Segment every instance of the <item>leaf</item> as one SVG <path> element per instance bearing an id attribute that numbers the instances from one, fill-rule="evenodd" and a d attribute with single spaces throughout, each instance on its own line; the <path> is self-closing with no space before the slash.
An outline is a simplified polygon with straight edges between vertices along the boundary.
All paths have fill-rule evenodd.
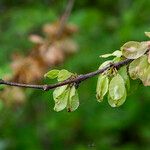
<path id="1" fill-rule="evenodd" d="M 145 35 L 150 38 L 150 32 L 145 32 Z"/>
<path id="2" fill-rule="evenodd" d="M 127 94 L 125 89 L 124 95 L 121 97 L 121 98 L 117 100 L 113 100 L 110 96 L 109 94 L 108 97 L 108 102 L 111 107 L 119 107 L 120 106 L 125 102 Z"/>
<path id="3" fill-rule="evenodd" d="M 121 99 L 123 97 L 125 90 L 125 86 L 123 78 L 118 74 L 115 76 L 114 76 L 110 82 L 109 87 L 109 94 L 111 98 L 111 99 L 116 100 Z"/>
<path id="4" fill-rule="evenodd" d="M 107 92 L 108 90 L 109 80 L 107 76 L 108 75 L 99 75 L 97 85 L 96 92 L 96 96 L 99 102 L 102 102 L 103 98 Z"/>
<path id="5" fill-rule="evenodd" d="M 61 70 L 60 71 L 58 75 L 58 81 L 61 81 L 59 82 L 66 80 L 72 76 L 74 74 L 64 69 L 63 69 Z"/>
<path id="6" fill-rule="evenodd" d="M 68 101 L 67 108 L 68 112 L 71 112 L 77 109 L 79 105 L 79 99 L 77 91 L 75 87 L 76 86 L 72 86 L 70 90 L 69 100 Z"/>
<path id="7" fill-rule="evenodd" d="M 136 59 L 140 57 L 147 51 L 148 47 L 148 46 L 147 42 L 142 42 L 130 41 L 126 43 L 121 47 L 121 50 L 123 54 L 123 56 L 124 56 L 129 59 Z"/>
<path id="8" fill-rule="evenodd" d="M 59 111 L 63 110 L 67 105 L 68 100 L 69 96 L 69 88 L 65 90 L 61 95 L 56 98 L 54 98 L 55 102 L 54 110 L 58 112 Z"/>
<path id="9" fill-rule="evenodd" d="M 60 71 L 55 69 L 53 70 L 52 70 L 48 72 L 43 76 L 45 77 L 49 77 L 47 78 L 53 79 L 57 77 Z"/>
<path id="10" fill-rule="evenodd" d="M 122 56 L 122 52 L 118 50 L 114 51 L 113 53 L 109 54 L 100 55 L 100 57 L 105 58 L 113 56 L 120 57 Z"/>

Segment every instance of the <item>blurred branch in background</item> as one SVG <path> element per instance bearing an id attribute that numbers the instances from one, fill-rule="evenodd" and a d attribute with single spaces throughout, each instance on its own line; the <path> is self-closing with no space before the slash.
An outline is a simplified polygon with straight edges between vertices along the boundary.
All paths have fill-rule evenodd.
<path id="1" fill-rule="evenodd" d="M 58 31 L 58 35 L 57 33 L 59 39 L 59 36 L 60 38 L 62 34 L 66 23 L 69 17 L 74 4 L 74 0 L 68 0 L 68 5 L 67 3 L 66 9 L 59 22 L 60 22 L 60 26 Z"/>
<path id="2" fill-rule="evenodd" d="M 22 56 L 21 54 L 15 53 L 13 54 L 12 59 L 13 59 L 11 63 L 10 64 L 12 68 L 12 74 L 6 77 L 6 80 L 14 82 L 23 83 L 28 83 L 39 82 L 42 78 L 44 74 L 48 71 L 48 69 L 52 68 L 57 65 L 61 64 L 71 55 L 77 52 L 78 46 L 76 42 L 72 39 L 72 37 L 78 30 L 76 25 L 72 24 L 68 24 L 67 21 L 71 13 L 72 7 L 73 9 L 74 0 L 68 0 L 65 10 L 61 17 L 55 22 L 48 24 L 43 25 L 43 26 L 42 30 L 45 36 L 44 37 L 34 34 L 33 34 L 29 36 L 29 40 L 34 43 L 34 47 L 31 50 L 27 56 Z M 11 87 L 13 88 L 5 88 L 1 93 L 0 97 L 4 102 L 8 103 L 10 103 L 5 101 L 10 101 L 9 95 L 17 95 L 15 96 L 11 96 L 12 98 L 11 102 L 15 101 L 16 98 L 18 103 L 19 101 L 19 97 L 21 104 L 25 99 L 25 95 L 23 90 L 13 90 L 17 88 Z M 17 96 L 18 91 L 20 94 L 20 96 Z"/>
<path id="3" fill-rule="evenodd" d="M 104 68 L 97 70 L 93 72 L 88 73 L 83 75 L 80 75 L 75 78 L 66 80 L 63 82 L 58 83 L 50 85 L 38 85 L 22 84 L 13 82 L 9 82 L 2 80 L 0 80 L 0 84 L 11 86 L 20 87 L 29 88 L 40 89 L 45 91 L 58 87 L 68 84 L 75 83 L 73 84 L 78 84 L 85 80 L 95 76 L 104 72 L 108 69 L 112 68 L 110 67 L 116 67 L 114 68 L 118 69 L 123 66 L 128 64 L 134 60 L 131 59 L 124 59 L 126 60 L 116 63 L 111 63 L 107 66 L 104 67 Z"/>
<path id="4" fill-rule="evenodd" d="M 78 91 L 80 96 L 80 109 L 70 114 L 65 111 L 57 113 L 52 109 L 54 102 L 52 99 L 52 91 L 44 92 L 41 90 L 31 90 L 14 87 L 5 87 L 0 84 L 0 150 L 60 150 L 85 150 L 89 149 L 106 150 L 150 150 L 150 91 L 150 87 L 139 87 L 139 82 L 131 82 L 131 94 L 137 89 L 136 93 L 129 95 L 127 101 L 122 107 L 115 109 L 108 106 L 106 98 L 101 104 L 96 103 L 95 92 L 95 85 L 97 78 L 94 77 L 82 83 Z M 64 59 L 63 64 L 59 63 L 61 67 L 83 74 L 99 67 L 103 60 L 97 57 L 101 54 L 109 53 L 113 50 L 117 50 L 123 43 L 132 39 L 136 41 L 147 40 L 142 31 L 150 31 L 150 21 L 149 17 L 150 9 L 150 1 L 146 0 L 116 0 L 96 0 L 92 1 L 88 0 L 76 0 L 67 23 L 75 23 L 80 29 L 80 33 L 75 35 L 74 37 L 70 36 L 69 39 L 77 42 L 80 47 L 80 51 L 74 56 L 69 56 L 69 60 Z M 32 50 L 35 49 L 34 53 L 38 53 L 41 39 L 37 41 L 33 37 L 33 44 L 27 41 L 28 35 L 35 33 L 39 35 L 46 43 L 46 40 L 53 44 L 51 36 L 46 32 L 42 32 L 41 28 L 47 23 L 56 24 L 59 14 L 63 14 L 62 12 L 65 7 L 67 0 L 4 0 L 0 0 L 0 71 L 0 77 L 7 81 L 14 81 L 8 76 L 13 76 L 17 71 L 12 74 L 9 66 L 18 60 L 12 61 L 9 59 L 12 53 L 16 59 L 24 59 L 29 56 Z M 56 65 L 52 65 L 48 68 L 53 69 Z M 31 82 L 35 83 L 41 79 L 37 79 Z M 17 52 L 20 54 L 13 54 Z M 46 80 L 50 83 L 52 81 Z M 30 75 L 28 71 L 28 77 Z"/>

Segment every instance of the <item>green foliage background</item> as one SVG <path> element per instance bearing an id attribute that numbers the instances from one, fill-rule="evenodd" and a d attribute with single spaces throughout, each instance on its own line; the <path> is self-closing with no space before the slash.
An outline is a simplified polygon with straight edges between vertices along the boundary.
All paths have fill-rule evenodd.
<path id="1" fill-rule="evenodd" d="M 133 87 L 131 90 L 132 94 L 128 96 L 124 105 L 118 108 L 111 108 L 105 99 L 103 103 L 98 103 L 95 97 L 96 77 L 82 83 L 79 89 L 80 103 L 79 109 L 71 113 L 65 111 L 58 113 L 53 111 L 54 103 L 52 97 L 52 91 L 48 92 L 33 90 L 27 90 L 27 102 L 22 106 L 16 109 L 12 109 L 0 106 L 0 150 L 10 149 L 19 150 L 65 149 L 84 150 L 88 149 L 119 150 L 135 150 L 142 149 L 146 150 L 150 149 L 150 92 L 150 88 L 141 86 L 134 92 Z M 101 54 L 114 51 L 127 41 L 134 40 L 148 40 L 144 35 L 144 31 L 150 31 L 150 1 L 146 0 L 107 0 L 103 1 L 99 0 L 92 1 L 88 0 L 76 1 L 72 14 L 69 20 L 79 26 L 80 32 L 74 37 L 80 47 L 78 53 L 69 59 L 62 65 L 58 68 L 64 68 L 73 72 L 84 73 L 97 69 L 103 60 L 98 57 Z M 30 0 L 22 1 L 0 0 L 0 68 L 1 72 L 7 71 L 10 60 L 11 53 L 18 51 L 22 53 L 28 53 L 24 50 L 30 49 L 33 45 L 26 39 L 30 33 L 40 33 L 42 25 L 48 22 L 56 20 L 63 11 L 67 1 L 41 0 Z"/>

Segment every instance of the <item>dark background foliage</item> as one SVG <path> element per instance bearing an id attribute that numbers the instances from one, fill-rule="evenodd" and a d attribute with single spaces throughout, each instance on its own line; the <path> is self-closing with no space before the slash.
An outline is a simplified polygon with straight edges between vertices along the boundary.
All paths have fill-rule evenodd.
<path id="1" fill-rule="evenodd" d="M 52 97 L 52 92 L 46 92 L 34 90 L 27 90 L 27 99 L 25 105 L 15 108 L 8 108 L 1 103 L 0 118 L 0 150 L 10 149 L 21 150 L 64 149 L 87 150 L 85 149 L 126 150 L 150 149 L 150 96 L 149 87 L 139 86 L 137 90 L 131 89 L 132 94 L 128 96 L 124 105 L 119 108 L 111 108 L 107 102 L 107 98 L 105 98 L 103 103 L 98 103 L 95 97 L 96 77 L 84 82 L 79 88 L 80 104 L 79 109 L 74 112 L 70 113 L 63 111 L 59 113 L 53 111 L 53 107 L 54 103 Z M 78 42 L 79 48 L 79 52 L 65 61 L 65 63 L 58 68 L 65 68 L 73 72 L 84 73 L 92 71 L 98 68 L 103 61 L 98 55 L 117 50 L 124 42 L 132 40 L 148 40 L 144 35 L 144 31 L 150 31 L 150 1 L 146 0 L 103 0 L 105 1 L 97 0 L 93 1 L 87 0 L 81 0 L 75 2 L 74 8 L 68 21 L 77 24 L 80 30 L 78 34 L 75 35 L 74 40 Z M 23 54 L 27 54 L 32 45 L 27 38 L 29 34 L 34 33 L 41 34 L 41 26 L 46 23 L 55 21 L 62 13 L 65 7 L 67 1 L 45 0 L 28 0 L 24 1 L 16 0 L 0 0 L 0 72 L 7 71 L 10 60 L 10 55 L 17 51 Z"/>

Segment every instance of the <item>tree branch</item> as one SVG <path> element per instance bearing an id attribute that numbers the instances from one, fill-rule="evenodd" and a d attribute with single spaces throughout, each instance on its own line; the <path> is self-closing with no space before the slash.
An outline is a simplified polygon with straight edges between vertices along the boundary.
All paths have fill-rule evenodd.
<path id="1" fill-rule="evenodd" d="M 76 78 L 65 80 L 65 81 L 54 84 L 48 85 L 38 85 L 24 84 L 12 82 L 2 80 L 1 78 L 0 83 L 0 85 L 5 85 L 18 87 L 29 88 L 38 89 L 42 90 L 47 91 L 51 89 L 55 89 L 54 88 L 69 84 L 74 83 L 78 84 L 79 83 L 90 78 L 95 76 L 104 72 L 108 69 L 112 67 L 115 67 L 117 69 L 121 68 L 121 67 L 126 65 L 133 61 L 132 59 L 126 59 L 122 61 L 117 63 L 112 63 L 107 66 L 106 66 L 103 68 L 89 73 L 77 76 Z"/>
<path id="2" fill-rule="evenodd" d="M 68 2 L 65 10 L 64 13 L 60 19 L 60 27 L 58 31 L 57 36 L 60 37 L 63 32 L 65 25 L 70 15 L 74 4 L 74 0 L 68 0 Z"/>

